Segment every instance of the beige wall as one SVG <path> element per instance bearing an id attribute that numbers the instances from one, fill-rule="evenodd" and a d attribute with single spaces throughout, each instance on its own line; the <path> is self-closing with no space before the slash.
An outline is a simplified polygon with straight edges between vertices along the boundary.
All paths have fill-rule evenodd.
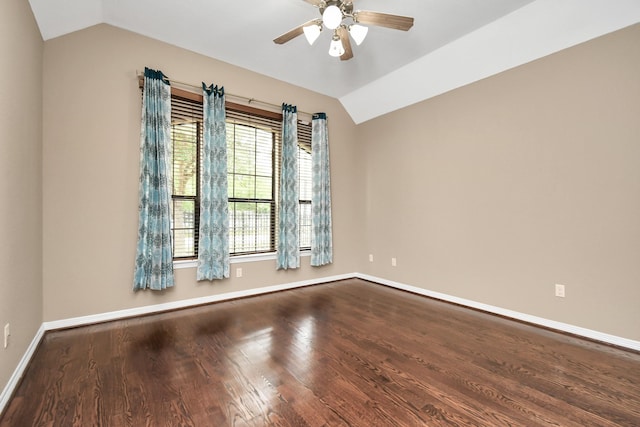
<path id="1" fill-rule="evenodd" d="M 100 25 L 46 42 L 44 54 L 44 129 L 43 152 L 44 202 L 44 320 L 48 321 L 136 307 L 352 272 L 356 270 L 355 259 L 363 228 L 358 213 L 360 203 L 357 194 L 360 176 L 354 166 L 358 163 L 354 125 L 337 100 L 107 25 Z M 162 70 L 174 80 L 198 84 L 202 81 L 224 85 L 227 92 L 278 104 L 288 102 L 307 112 L 325 111 L 328 116 L 331 151 L 334 216 L 334 265 L 318 268 L 309 267 L 309 257 L 302 258 L 302 268 L 297 271 L 275 271 L 275 260 L 240 264 L 244 277 L 212 282 L 195 282 L 195 268 L 176 270 L 176 286 L 165 292 L 144 291 L 133 293 L 132 286 L 137 227 L 137 207 L 140 117 L 140 94 L 135 70 L 143 70 L 145 66 Z"/>
<path id="2" fill-rule="evenodd" d="M 636 25 L 363 124 L 357 128 L 366 167 L 366 252 L 374 254 L 375 263 L 366 265 L 366 274 L 640 341 L 640 59 L 640 25 Z M 554 296 L 554 283 L 566 285 L 566 299 Z M 390 257 L 397 257 L 397 267 L 391 267 Z"/>
<path id="3" fill-rule="evenodd" d="M 338 101 L 104 24 L 53 40 L 43 44 L 26 1 L 7 0 L 0 7 L 0 195 L 3 199 L 0 209 L 0 327 L 12 322 L 11 347 L 0 351 L 0 385 L 5 384 L 42 322 L 359 271 L 384 278 L 640 341 L 640 261 L 640 71 L 640 25 L 629 28 L 355 127 Z M 140 98 L 134 73 L 148 66 L 160 69 L 179 81 L 222 83 L 228 91 L 275 103 L 292 102 L 304 111 L 324 111 L 329 114 L 334 212 L 335 264 L 321 269 L 310 268 L 306 257 L 299 271 L 275 272 L 273 261 L 241 264 L 245 277 L 210 283 L 196 283 L 194 269 L 177 270 L 177 286 L 166 292 L 131 292 L 137 221 L 137 189 Z M 567 285 L 566 299 L 553 296 L 554 282 Z M 375 263 L 367 263 L 367 253 L 375 254 Z M 390 257 L 398 258 L 398 267 L 390 267 Z"/>
<path id="4" fill-rule="evenodd" d="M 43 43 L 27 0 L 3 0 L 0 4 L 0 392 L 4 387 L 37 331 L 42 321 L 42 229 L 41 225 L 42 193 L 41 175 L 42 129 L 41 125 L 42 61 Z M 6 322 L 11 324 L 11 334 L 8 349 L 2 347 L 3 329 Z"/>

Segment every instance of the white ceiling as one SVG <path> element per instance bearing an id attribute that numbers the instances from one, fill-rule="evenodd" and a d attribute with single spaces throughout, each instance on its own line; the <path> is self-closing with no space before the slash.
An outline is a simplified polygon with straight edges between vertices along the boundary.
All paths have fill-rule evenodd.
<path id="1" fill-rule="evenodd" d="M 352 43 L 354 58 L 346 62 L 327 55 L 330 31 L 325 31 L 312 47 L 301 36 L 281 46 L 272 42 L 275 37 L 309 20 L 320 17 L 318 9 L 301 0 L 29 0 L 44 41 L 100 23 L 105 23 L 144 35 L 339 99 L 355 123 L 359 123 L 621 28 L 640 22 L 640 0 L 354 0 L 354 8 L 415 17 L 414 27 L 407 32 L 372 26 L 365 41 L 359 47 Z"/>

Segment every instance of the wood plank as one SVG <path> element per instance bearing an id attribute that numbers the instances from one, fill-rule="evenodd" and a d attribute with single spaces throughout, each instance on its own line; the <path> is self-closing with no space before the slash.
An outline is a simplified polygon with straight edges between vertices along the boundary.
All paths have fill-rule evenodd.
<path id="1" fill-rule="evenodd" d="M 96 425 L 141 426 L 170 425 L 262 426 L 485 425 L 635 426 L 640 424 L 640 354 L 558 333 L 356 279 L 142 317 L 46 333 L 14 395 L 0 418 L 0 426 L 53 425 L 77 426 Z"/>

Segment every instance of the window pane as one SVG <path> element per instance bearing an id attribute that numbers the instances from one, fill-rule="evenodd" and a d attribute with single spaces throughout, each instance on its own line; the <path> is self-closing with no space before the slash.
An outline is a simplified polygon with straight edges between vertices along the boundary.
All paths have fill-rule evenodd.
<path id="1" fill-rule="evenodd" d="M 173 232 L 174 258 L 185 257 L 191 257 L 195 256 L 194 239 L 194 231 L 185 229 L 174 229 Z"/>
<path id="2" fill-rule="evenodd" d="M 267 251 L 272 250 L 271 241 L 271 207 L 270 203 L 239 202 L 231 202 L 229 205 L 230 223 L 230 253 L 239 253 Z"/>
<path id="3" fill-rule="evenodd" d="M 310 153 L 299 147 L 298 152 L 299 183 L 300 192 L 299 196 L 300 200 L 306 200 L 310 201 L 312 192 L 312 180 L 311 178 L 312 172 L 311 153 Z"/>
<path id="4" fill-rule="evenodd" d="M 311 203 L 300 203 L 300 248 L 310 248 L 311 246 L 311 207 Z"/>
<path id="5" fill-rule="evenodd" d="M 271 132 L 256 127 L 235 122 L 227 122 L 229 127 L 227 135 L 227 142 L 229 157 L 234 159 L 228 161 L 229 183 L 229 197 L 245 199 L 272 199 L 273 195 L 272 181 L 273 165 L 273 142 L 274 138 Z"/>
<path id="6" fill-rule="evenodd" d="M 195 199 L 189 200 L 173 200 L 172 207 L 172 220 L 174 253 L 174 257 L 192 257 L 196 255 L 194 238 L 195 234 Z"/>
<path id="7" fill-rule="evenodd" d="M 256 230 L 257 234 L 256 239 L 256 246 L 255 250 L 260 251 L 267 251 L 272 249 L 271 240 L 271 203 L 257 203 L 256 216 Z"/>
<path id="8" fill-rule="evenodd" d="M 235 151 L 234 149 L 235 164 L 234 173 L 255 174 L 256 168 L 256 140 L 255 129 L 247 126 L 235 125 Z"/>
<path id="9" fill-rule="evenodd" d="M 195 122 L 176 124 L 172 125 L 173 151 L 173 194 L 182 195 L 195 196 L 197 184 L 197 166 L 196 162 L 197 152 L 197 128 L 199 124 Z"/>
<path id="10" fill-rule="evenodd" d="M 193 229 L 195 222 L 195 200 L 173 200 L 173 228 L 189 228 Z"/>
<path id="11" fill-rule="evenodd" d="M 255 176 L 245 175 L 235 175 L 234 180 L 234 192 L 233 197 L 238 198 L 255 198 Z"/>
<path id="12" fill-rule="evenodd" d="M 271 176 L 273 168 L 273 138 L 272 134 L 264 131 L 260 131 L 257 136 L 256 145 L 256 175 Z"/>
<path id="13" fill-rule="evenodd" d="M 271 199 L 273 194 L 272 189 L 272 180 L 271 176 L 258 176 L 255 178 L 256 188 L 256 198 L 261 199 Z"/>

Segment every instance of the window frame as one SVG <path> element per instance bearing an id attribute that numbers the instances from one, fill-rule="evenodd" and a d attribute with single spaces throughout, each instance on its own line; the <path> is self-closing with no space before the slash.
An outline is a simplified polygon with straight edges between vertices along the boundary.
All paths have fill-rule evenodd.
<path id="1" fill-rule="evenodd" d="M 260 250 L 256 248 L 255 250 L 230 252 L 230 256 L 238 256 L 256 254 L 261 254 L 274 252 L 276 247 L 277 231 L 275 226 L 277 219 L 277 196 L 278 188 L 277 163 L 278 149 L 280 142 L 278 139 L 279 126 L 264 126 L 261 120 L 254 119 L 257 117 L 262 117 L 267 119 L 274 120 L 274 117 L 267 117 L 235 108 L 235 104 L 231 103 L 231 109 L 227 106 L 226 110 L 227 114 L 227 126 L 231 120 L 234 126 L 237 125 L 247 128 L 252 128 L 256 131 L 261 130 L 271 134 L 271 183 L 271 198 L 260 198 L 254 193 L 255 197 L 243 197 L 231 196 L 228 198 L 229 204 L 234 203 L 242 203 L 269 204 L 269 248 Z M 228 171 L 228 177 L 239 175 L 258 177 L 257 171 L 253 174 L 244 175 L 246 174 Z M 237 163 L 237 156 L 234 155 L 234 167 Z M 235 242 L 229 241 L 230 247 L 235 246 Z M 236 146 L 235 140 L 236 132 L 234 132 L 234 150 Z M 233 228 L 234 224 L 229 223 L 229 228 Z M 257 141 L 255 138 L 254 143 L 257 147 Z M 260 121 L 262 126 L 255 122 Z M 244 114 L 251 117 L 243 117 Z"/>
<path id="2" fill-rule="evenodd" d="M 243 115 L 253 116 L 274 122 L 272 162 L 272 198 L 259 201 L 271 203 L 270 232 L 270 249 L 262 250 L 239 252 L 230 252 L 230 258 L 232 262 L 243 262 L 274 258 L 277 245 L 277 223 L 280 162 L 281 132 L 282 114 L 241 104 L 225 101 L 226 121 L 230 120 L 229 115 L 234 120 L 243 121 L 236 116 Z M 171 191 L 172 207 L 175 200 L 187 199 L 194 200 L 194 212 L 193 239 L 194 255 L 173 257 L 174 266 L 178 268 L 194 266 L 198 256 L 199 207 L 201 187 L 200 183 L 202 119 L 198 123 L 199 128 L 197 146 L 197 163 L 196 174 L 197 180 L 196 197 L 173 194 L 173 183 Z M 192 110 L 202 114 L 203 95 L 177 88 L 171 87 L 172 106 L 175 98 L 181 98 L 183 103 L 190 103 L 200 107 Z M 307 153 L 311 153 L 311 122 L 298 120 L 298 133 L 305 141 L 299 141 L 299 149 L 304 150 L 303 145 L 308 147 Z M 259 199 L 249 199 L 229 197 L 229 203 L 236 202 L 254 202 Z M 308 255 L 310 251 L 310 238 L 308 244 L 299 248 L 302 256 Z M 312 203 L 310 199 L 299 199 L 300 205 Z M 174 236 L 174 219 L 172 210 L 172 236 Z M 172 127 L 173 123 L 173 107 L 172 109 Z M 172 139 L 172 154 L 173 152 L 173 137 Z M 171 168 L 173 169 L 173 154 Z M 251 126 L 250 122 L 246 123 Z"/>

